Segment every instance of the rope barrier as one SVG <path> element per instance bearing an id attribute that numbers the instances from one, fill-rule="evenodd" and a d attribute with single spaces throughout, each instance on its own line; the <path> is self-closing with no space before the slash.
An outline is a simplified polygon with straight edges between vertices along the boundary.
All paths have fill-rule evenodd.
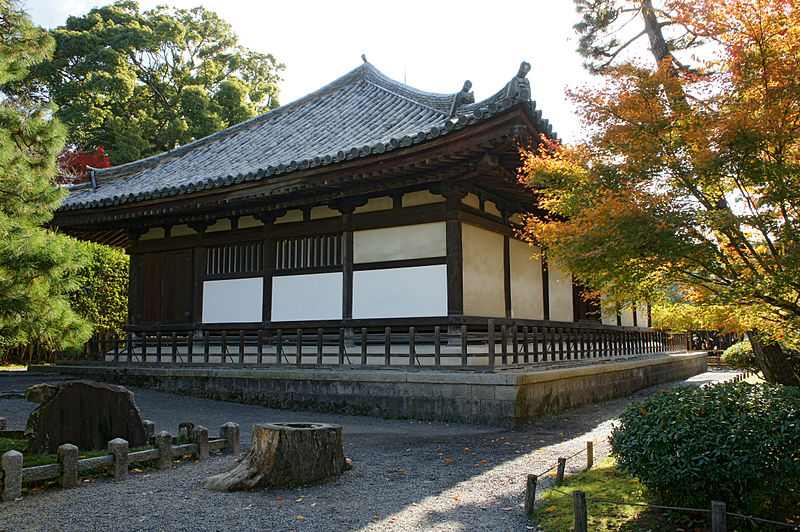
<path id="1" fill-rule="evenodd" d="M 726 515 L 738 518 L 743 520 L 754 521 L 762 522 L 791 528 L 796 530 L 800 530 L 800 525 L 796 525 L 788 523 L 774 521 L 756 517 L 730 512 Z"/>
<path id="2" fill-rule="evenodd" d="M 711 513 L 711 510 L 707 509 L 702 509 L 682 507 L 675 507 L 632 502 L 616 501 L 604 499 L 592 498 L 587 497 L 585 501 L 613 504 L 629 505 L 634 506 L 647 507 L 660 509 L 706 513 Z"/>

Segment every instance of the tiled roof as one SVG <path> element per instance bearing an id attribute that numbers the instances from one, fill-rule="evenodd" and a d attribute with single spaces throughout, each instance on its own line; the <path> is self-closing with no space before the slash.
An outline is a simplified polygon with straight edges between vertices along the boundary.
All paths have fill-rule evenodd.
<path id="1" fill-rule="evenodd" d="M 147 199 L 180 195 L 248 181 L 256 181 L 302 169 L 324 166 L 347 160 L 373 155 L 423 142 L 484 119 L 520 101 L 519 95 L 509 99 L 509 84 L 485 101 L 453 107 L 458 94 L 438 94 L 421 91 L 388 78 L 367 62 L 337 80 L 294 102 L 168 152 L 123 165 L 95 171 L 96 188 L 88 187 L 72 190 L 60 210 L 82 209 L 124 204 Z M 554 134 L 539 112 L 534 112 L 534 102 L 523 101 L 539 126 L 550 134 Z"/>

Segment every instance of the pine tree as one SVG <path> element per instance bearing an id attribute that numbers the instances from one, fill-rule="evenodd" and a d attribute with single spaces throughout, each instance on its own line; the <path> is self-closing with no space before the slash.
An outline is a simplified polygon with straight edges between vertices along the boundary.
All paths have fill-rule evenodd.
<path id="1" fill-rule="evenodd" d="M 26 346 L 28 360 L 36 348 L 59 349 L 82 344 L 90 333 L 90 327 L 74 313 L 65 294 L 74 284 L 71 275 L 85 260 L 72 239 L 43 227 L 51 218 L 53 210 L 58 207 L 66 192 L 51 185 L 56 171 L 55 159 L 64 144 L 64 129 L 52 116 L 52 108 L 34 105 L 16 91 L 5 91 L 7 87 L 23 78 L 30 67 L 46 58 L 53 50 L 53 40 L 42 30 L 33 26 L 29 18 L 9 0 L 0 0 L 0 356 L 11 347 Z"/>

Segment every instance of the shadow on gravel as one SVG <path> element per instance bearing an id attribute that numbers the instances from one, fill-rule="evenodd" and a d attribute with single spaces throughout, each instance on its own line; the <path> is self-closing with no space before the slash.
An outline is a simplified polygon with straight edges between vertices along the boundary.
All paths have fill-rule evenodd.
<path id="1" fill-rule="evenodd" d="M 168 472 L 154 472 L 151 479 L 136 474 L 124 482 L 106 482 L 24 498 L 15 504 L 11 529 L 35 517 L 44 508 L 29 500 L 49 496 L 47 513 L 70 515 L 75 498 L 58 492 L 85 492 L 80 496 L 97 500 L 113 487 L 115 500 L 126 500 L 124 508 L 113 507 L 85 522 L 71 518 L 60 523 L 59 529 L 68 530 L 113 526 L 117 528 L 193 530 L 201 526 L 209 530 L 264 528 L 278 530 L 381 530 L 385 529 L 472 530 L 524 530 L 529 524 L 521 510 L 526 474 L 546 471 L 555 461 L 552 448 L 544 458 L 535 451 L 581 437 L 604 422 L 616 418 L 628 403 L 661 389 L 688 383 L 684 381 L 646 389 L 630 397 L 586 405 L 513 429 L 304 412 L 292 412 L 169 394 L 131 387 L 143 417 L 155 421 L 157 430 L 177 431 L 178 422 L 189 421 L 209 427 L 213 435 L 224 422 L 233 421 L 241 425 L 243 447 L 249 443 L 252 424 L 259 422 L 302 421 L 342 424 L 346 457 L 352 458 L 355 468 L 334 482 L 291 490 L 227 493 L 210 492 L 201 488 L 199 480 L 235 465 L 230 457 L 215 458 L 204 463 L 181 465 Z M 0 416 L 9 417 L 9 428 L 22 428 L 33 403 L 0 397 Z M 41 382 L 41 377 L 0 374 L 0 392 Z M 157 488 L 158 503 L 140 493 L 167 475 L 169 488 Z M 719 375 L 706 374 L 691 383 L 700 384 L 719 379 Z M 46 380 L 61 380 L 48 374 Z"/>

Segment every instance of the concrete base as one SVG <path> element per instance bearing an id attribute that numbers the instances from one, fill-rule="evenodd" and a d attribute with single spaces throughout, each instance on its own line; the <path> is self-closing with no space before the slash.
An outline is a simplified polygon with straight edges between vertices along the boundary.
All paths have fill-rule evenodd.
<path id="1" fill-rule="evenodd" d="M 555 413 L 582 404 L 625 396 L 647 387 L 688 377 L 707 371 L 706 353 L 670 355 L 658 355 L 626 360 L 609 361 L 550 369 L 516 369 L 490 373 L 450 371 L 383 369 L 233 368 L 159 366 L 154 367 L 112 364 L 98 365 L 65 364 L 31 367 L 37 371 L 65 373 L 80 377 L 180 394 L 294 410 L 309 410 L 393 418 L 408 418 L 516 427 L 542 415 Z"/>

